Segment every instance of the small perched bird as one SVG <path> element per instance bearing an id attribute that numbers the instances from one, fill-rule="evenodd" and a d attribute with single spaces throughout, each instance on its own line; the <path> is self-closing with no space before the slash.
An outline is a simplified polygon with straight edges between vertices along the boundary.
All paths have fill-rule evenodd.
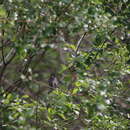
<path id="1" fill-rule="evenodd" d="M 50 77 L 48 81 L 49 85 L 51 89 L 49 92 L 53 91 L 54 89 L 58 87 L 58 80 L 55 74 L 56 73 L 51 73 Z"/>

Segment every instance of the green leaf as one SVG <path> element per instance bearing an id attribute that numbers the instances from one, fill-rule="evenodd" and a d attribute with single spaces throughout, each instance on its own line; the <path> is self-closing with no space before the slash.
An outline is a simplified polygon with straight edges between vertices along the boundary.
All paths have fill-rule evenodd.
<path id="1" fill-rule="evenodd" d="M 72 92 L 72 94 L 76 94 L 79 90 L 78 88 L 74 88 Z"/>
<path id="2" fill-rule="evenodd" d="M 6 11 L 1 5 L 0 7 L 0 17 L 4 18 L 6 15 Z"/>

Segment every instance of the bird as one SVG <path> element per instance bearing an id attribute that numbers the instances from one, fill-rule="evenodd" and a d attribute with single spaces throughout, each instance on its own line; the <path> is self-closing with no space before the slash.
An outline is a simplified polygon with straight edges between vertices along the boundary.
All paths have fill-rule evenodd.
<path id="1" fill-rule="evenodd" d="M 49 86 L 51 90 L 50 89 L 49 94 L 51 92 L 58 87 L 58 80 L 55 73 L 51 73 L 48 81 Z"/>

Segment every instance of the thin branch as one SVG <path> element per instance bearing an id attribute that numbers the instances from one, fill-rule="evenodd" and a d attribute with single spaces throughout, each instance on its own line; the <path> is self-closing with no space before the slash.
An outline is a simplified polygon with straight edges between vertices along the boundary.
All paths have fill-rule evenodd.
<path id="1" fill-rule="evenodd" d="M 39 111 L 38 107 L 39 109 L 39 97 L 40 96 L 36 95 L 36 100 L 37 102 L 35 112 L 36 113 L 35 118 L 36 124 L 38 124 L 40 124 L 38 116 L 38 111 L 39 113 L 38 109 Z M 38 130 L 39 126 L 37 125 L 36 128 L 36 130 Z M 39 90 L 41 88 L 38 88 L 38 92 Z"/>
<path id="2" fill-rule="evenodd" d="M 81 37 L 77 43 L 76 52 L 75 50 L 75 55 L 77 58 L 77 54 L 82 42 L 82 41 L 86 35 L 87 33 L 86 31 Z"/>
<path id="3" fill-rule="evenodd" d="M 14 48 L 12 49 L 11 50 L 9 54 L 8 52 L 8 56 L 7 54 L 5 61 L 6 59 L 6 65 L 8 65 L 14 58 L 16 54 L 16 50 Z M 9 57 L 11 58 L 8 58 Z"/>
<path id="4" fill-rule="evenodd" d="M 4 65 L 6 64 L 5 61 L 4 53 L 4 49 L 3 45 L 4 47 L 3 41 L 4 43 L 3 38 L 1 40 L 2 47 L 1 45 L 1 50 L 2 60 Z M 4 38 L 4 30 L 2 30 L 2 38 L 3 36 Z"/>
<path id="5" fill-rule="evenodd" d="M 2 77 L 4 73 L 6 66 L 4 54 L 3 41 L 4 43 L 3 39 L 4 35 L 4 31 L 3 29 L 1 33 L 2 35 L 1 42 L 2 46 L 1 51 L 2 59 L 3 67 L 1 68 L 0 77 L 0 83 L 2 78 Z"/>
<path id="6" fill-rule="evenodd" d="M 35 55 L 33 55 L 31 54 L 28 58 L 27 63 L 26 63 L 22 72 L 24 74 L 26 74 L 29 67 L 32 61 L 32 60 Z"/>
<path id="7" fill-rule="evenodd" d="M 3 45 L 0 46 L 0 50 L 2 50 L 2 48 L 11 47 L 12 46 L 12 42 L 9 40 L 3 40 Z"/>
<path id="8" fill-rule="evenodd" d="M 22 79 L 20 78 L 19 78 L 15 81 L 13 81 L 15 82 L 11 84 L 13 85 L 8 86 L 8 87 L 4 92 L 0 94 L 0 96 L 4 94 L 6 94 L 6 95 L 11 92 L 16 91 L 21 83 L 22 83 Z M 30 58 L 28 62 L 24 67 L 23 72 L 22 70 L 22 74 L 27 75 L 27 71 L 29 66 L 30 66 L 31 63 L 33 58 L 35 58 L 33 57 L 37 55 L 32 54 L 34 55 L 30 54 Z M 47 50 L 45 50 L 42 52 L 42 56 L 45 55 L 45 54 Z M 39 54 L 39 53 L 38 52 L 38 54 Z M 36 67 L 36 66 L 35 65 L 35 67 Z"/>
<path id="9" fill-rule="evenodd" d="M 7 55 L 7 59 L 9 56 L 9 58 L 6 62 L 5 60 L 5 64 L 3 63 L 0 64 L 3 65 L 3 66 L 0 73 L 0 82 L 1 82 L 3 75 L 9 63 L 10 64 L 14 58 L 16 54 L 16 50 L 15 53 L 12 51 Z M 10 56 L 11 54 L 11 58 Z M 12 53 L 13 53 L 13 54 L 12 55 Z"/>
<path id="10" fill-rule="evenodd" d="M 0 22 L 4 22 L 4 21 L 8 22 L 12 22 L 12 21 L 16 22 L 25 23 L 33 23 L 35 22 L 31 20 L 27 20 L 25 19 L 26 20 L 19 19 L 15 20 L 15 19 L 8 18 L 4 18 L 0 17 Z"/>
<path id="11" fill-rule="evenodd" d="M 4 59 L 5 63 L 5 65 L 10 63 L 14 57 L 16 53 L 16 51 L 13 47 Z M 3 60 L 0 64 L 0 66 L 3 66 L 4 65 Z"/>
<path id="12" fill-rule="evenodd" d="M 20 83 L 21 85 L 22 80 L 20 79 L 15 80 L 17 81 L 13 81 L 15 82 L 10 85 L 9 86 L 9 87 L 5 89 L 5 91 L 0 94 L 0 96 L 3 96 L 5 93 L 7 97 L 8 93 L 15 91 L 15 90 L 19 85 Z"/>
<path id="13" fill-rule="evenodd" d="M 1 94 L 0 95 L 2 95 L 6 93 L 7 94 L 10 92 L 12 92 L 16 90 L 17 89 L 17 85 L 18 87 L 20 83 L 21 85 L 22 79 L 20 78 L 16 80 L 16 82 L 15 80 L 13 84 L 8 87 L 5 91 L 6 92 L 4 92 Z M 27 63 L 26 63 L 22 72 L 25 76 L 27 72 L 27 70 L 28 68 L 31 63 L 32 59 L 34 56 L 35 55 L 31 56 L 30 56 Z M 9 61 L 8 63 L 10 63 Z M 11 62 L 11 59 L 10 60 Z"/>
<path id="14" fill-rule="evenodd" d="M 2 36 L 1 42 L 2 46 L 1 50 L 2 56 L 2 60 L 5 67 L 6 65 L 6 63 L 4 53 L 4 45 L 5 43 L 3 37 L 4 39 L 5 30 L 3 28 L 1 32 Z M 10 12 L 7 13 L 7 19 L 9 16 Z M 7 24 L 7 20 L 6 22 L 2 22 L 2 24 Z"/>

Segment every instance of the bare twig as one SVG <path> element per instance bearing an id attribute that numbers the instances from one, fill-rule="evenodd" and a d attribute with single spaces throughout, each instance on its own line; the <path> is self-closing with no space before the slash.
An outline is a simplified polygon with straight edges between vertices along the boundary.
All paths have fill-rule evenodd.
<path id="1" fill-rule="evenodd" d="M 3 38 L 1 40 L 2 47 L 1 45 L 1 51 L 2 59 L 4 66 L 6 63 L 5 62 L 4 51 L 4 47 L 2 46 L 4 46 L 3 42 L 4 44 Z M 3 36 L 4 38 L 4 30 L 2 30 L 2 38 Z"/>
<path id="2" fill-rule="evenodd" d="M 34 23 L 34 21 L 30 20 L 28 20 L 24 19 L 26 20 L 19 19 L 17 20 L 9 18 L 2 18 L 1 16 L 0 21 L 1 22 L 6 22 L 4 21 L 9 22 L 15 21 L 14 22 L 27 23 Z"/>
<path id="3" fill-rule="evenodd" d="M 1 35 L 2 35 L 1 42 L 2 46 L 1 50 L 2 60 L 2 64 L 3 64 L 1 69 L 0 76 L 0 83 L 1 81 L 1 80 L 3 76 L 4 72 L 6 68 L 6 65 L 4 53 L 4 49 L 3 44 L 4 46 L 3 42 L 4 44 L 3 36 L 4 38 L 4 30 L 2 30 Z"/>
<path id="4" fill-rule="evenodd" d="M 4 64 L 2 59 L 2 62 L 0 64 L 0 66 L 6 65 L 10 63 L 14 57 L 16 53 L 16 50 L 13 48 L 12 48 L 9 53 L 8 53 L 6 57 L 4 57 L 4 62 L 5 62 Z"/>
<path id="5" fill-rule="evenodd" d="M 86 35 L 87 33 L 86 31 L 81 37 L 77 43 L 77 47 L 75 53 L 76 58 L 77 56 L 77 54 L 79 49 L 82 42 L 82 41 Z"/>
<path id="6" fill-rule="evenodd" d="M 14 58 L 16 54 L 16 51 L 14 52 L 15 51 L 11 51 L 7 56 L 7 62 L 6 60 L 4 64 L 3 62 L 3 66 L 0 73 L 0 82 L 1 82 L 3 75 L 9 63 L 10 64 Z M 8 58 L 9 56 L 9 60 Z"/>
<path id="7" fill-rule="evenodd" d="M 9 63 L 10 65 L 10 62 L 14 59 L 16 52 L 14 49 L 9 52 L 5 58 L 4 53 L 4 49 L 5 43 L 9 43 L 7 42 L 8 40 L 5 42 L 3 38 L 4 38 L 4 35 L 5 31 L 3 28 L 1 33 L 2 35 L 2 41 L 1 42 L 2 46 L 1 50 L 2 56 L 2 63 L 0 63 L 0 64 L 2 67 L 1 66 L 0 79 L 0 84 L 3 77 L 3 75 L 8 65 Z M 7 20 L 10 14 L 10 10 L 7 14 Z M 9 22 L 7 21 L 1 23 L 6 24 Z"/>
<path id="8" fill-rule="evenodd" d="M 6 63 L 7 66 L 14 58 L 16 54 L 16 49 L 12 48 L 10 52 L 10 54 L 9 52 L 5 59 Z M 9 57 L 10 57 L 10 58 L 9 59 Z"/>
<path id="9" fill-rule="evenodd" d="M 19 78 L 11 84 L 4 92 L 0 94 L 0 96 L 4 94 L 8 94 L 9 93 L 17 90 L 19 85 L 22 83 L 22 79 L 20 78 Z M 33 56 L 37 56 L 31 53 L 29 57 L 28 61 L 25 65 L 23 71 L 22 69 L 22 74 L 27 75 L 27 72 L 29 71 L 27 71 L 29 66 L 30 66 L 31 63 L 33 58 L 35 57 Z M 42 53 L 42 56 L 46 54 L 44 53 L 48 50 L 44 50 Z M 38 52 L 38 54 L 39 54 L 39 53 Z M 40 57 L 40 59 L 41 59 L 41 58 Z M 35 67 L 36 67 L 36 66 L 35 65 Z"/>
<path id="10" fill-rule="evenodd" d="M 3 45 L 0 46 L 0 50 L 2 50 L 3 47 L 3 49 L 7 47 L 7 46 L 10 47 L 12 46 L 12 42 L 9 40 L 3 40 Z"/>

